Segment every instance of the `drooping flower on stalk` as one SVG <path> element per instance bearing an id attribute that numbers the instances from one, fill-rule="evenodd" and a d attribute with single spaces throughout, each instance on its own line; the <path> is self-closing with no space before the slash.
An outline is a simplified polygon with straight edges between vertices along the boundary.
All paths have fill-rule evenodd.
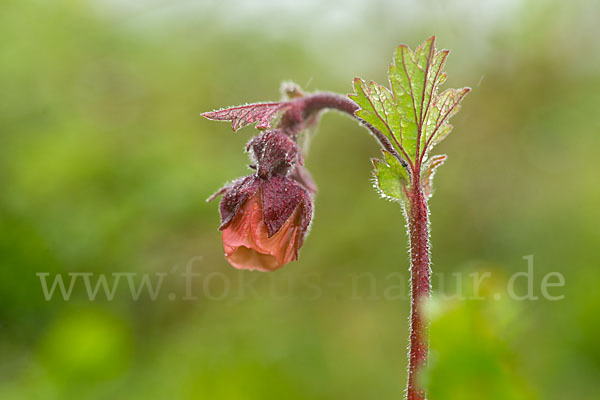
<path id="1" fill-rule="evenodd" d="M 303 243 L 312 219 L 313 206 L 310 191 L 291 173 L 302 167 L 302 159 L 297 144 L 288 136 L 277 130 L 265 132 L 253 138 L 247 145 L 253 163 L 251 167 L 257 171 L 253 174 L 239 179 L 226 186 L 213 195 L 209 200 L 223 194 L 220 205 L 222 239 L 227 261 L 236 268 L 263 271 L 275 270 L 298 258 L 298 252 Z"/>
<path id="2" fill-rule="evenodd" d="M 202 113 L 210 120 L 231 121 L 233 131 L 253 123 L 258 130 L 270 130 L 272 122 L 277 129 L 266 132 L 252 140 L 248 146 L 254 158 L 256 173 L 236 181 L 220 190 L 214 197 L 223 194 L 221 212 L 224 247 L 228 261 L 237 268 L 273 270 L 296 258 L 311 220 L 312 210 L 311 195 L 317 190 L 307 171 L 303 169 L 297 141 L 300 136 L 316 126 L 321 112 L 328 109 L 341 111 L 353 117 L 375 137 L 383 149 L 383 159 L 373 161 L 376 188 L 383 197 L 400 203 L 404 209 L 410 246 L 411 308 L 408 376 L 406 400 L 425 400 L 427 396 L 419 376 L 427 364 L 429 350 L 427 318 L 420 305 L 430 297 L 431 281 L 428 201 L 432 194 L 432 180 L 436 170 L 446 159 L 446 155 L 431 155 L 432 149 L 453 130 L 448 120 L 459 111 L 460 104 L 471 88 L 438 90 L 446 79 L 444 68 L 449 51 L 436 49 L 434 36 L 413 50 L 405 45 L 397 47 L 388 75 L 389 87 L 355 78 L 354 92 L 347 97 L 325 92 L 306 94 L 295 85 L 283 85 L 284 101 L 250 104 Z"/>

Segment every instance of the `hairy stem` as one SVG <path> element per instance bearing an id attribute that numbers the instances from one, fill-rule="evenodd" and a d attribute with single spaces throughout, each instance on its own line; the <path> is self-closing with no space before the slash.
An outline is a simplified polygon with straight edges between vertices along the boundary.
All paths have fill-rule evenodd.
<path id="1" fill-rule="evenodd" d="M 407 163 L 394 147 L 386 136 L 373 126 L 367 122 L 358 117 L 354 114 L 360 107 L 353 101 L 344 96 L 335 93 L 327 92 L 322 92 L 304 96 L 291 100 L 292 106 L 283 115 L 280 123 L 278 127 L 294 139 L 305 128 L 305 124 L 321 111 L 325 109 L 334 109 L 345 113 L 349 115 L 367 128 L 380 143 L 384 149 L 395 156 L 406 169 Z"/>
<path id="2" fill-rule="evenodd" d="M 307 126 L 316 122 L 315 117 L 318 117 L 319 112 L 325 109 L 335 109 L 354 117 L 354 113 L 358 108 L 357 104 L 345 97 L 334 93 L 324 92 L 297 97 L 289 102 L 290 106 L 282 116 L 278 128 L 295 140 L 302 130 Z"/>
<path id="3" fill-rule="evenodd" d="M 305 102 L 304 113 L 307 116 L 324 108 L 329 108 L 338 110 L 354 116 L 354 112 L 359 108 L 356 103 L 344 96 L 338 94 L 327 92 L 320 93 L 317 93 L 301 98 Z"/>
<path id="4" fill-rule="evenodd" d="M 424 300 L 428 298 L 430 293 L 429 227 L 429 214 L 427 199 L 422 190 L 420 179 L 420 165 L 417 165 L 412 176 L 411 189 L 409 193 L 405 211 L 409 231 L 411 266 L 411 316 L 409 362 L 409 372 L 407 390 L 407 400 L 422 400 L 426 398 L 424 389 L 418 384 L 418 374 L 427 361 L 428 353 L 428 326 L 421 307 Z M 295 139 L 306 124 L 321 111 L 325 109 L 335 109 L 351 116 L 356 119 L 376 137 L 384 149 L 397 157 L 404 167 L 408 169 L 406 162 L 386 137 L 378 129 L 356 116 L 354 112 L 359 108 L 357 104 L 344 96 L 325 92 L 299 97 L 291 101 L 292 105 L 283 115 L 278 127 Z"/>
<path id="5" fill-rule="evenodd" d="M 428 353 L 428 325 L 422 310 L 423 302 L 430 296 L 430 277 L 431 273 L 429 255 L 429 212 L 426 198 L 421 187 L 417 174 L 415 174 L 413 187 L 409 196 L 409 202 L 406 208 L 406 215 L 409 231 L 411 268 L 411 315 L 409 361 L 407 392 L 407 400 L 422 400 L 426 398 L 424 389 L 420 385 L 418 381 L 418 374 L 427 361 Z"/>

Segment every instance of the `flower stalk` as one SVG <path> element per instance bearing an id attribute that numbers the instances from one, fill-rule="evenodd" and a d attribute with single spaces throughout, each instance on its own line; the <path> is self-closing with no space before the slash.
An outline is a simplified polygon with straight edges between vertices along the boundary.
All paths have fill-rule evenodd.
<path id="1" fill-rule="evenodd" d="M 408 400 L 422 400 L 426 399 L 425 390 L 419 385 L 418 374 L 427 362 L 428 354 L 428 324 L 423 311 L 423 303 L 430 297 L 431 277 L 429 231 L 429 210 L 426 196 L 421 185 L 420 171 L 421 165 L 417 166 L 412 176 L 411 190 L 407 193 L 408 201 L 405 207 L 405 215 L 410 245 L 411 301 L 408 379 L 406 394 Z M 305 108 L 302 114 L 306 117 L 323 109 L 335 109 L 351 116 L 356 119 L 368 129 L 380 142 L 384 148 L 392 149 L 392 147 L 381 132 L 354 114 L 359 108 L 356 103 L 342 96 L 332 93 L 320 93 L 302 98 L 301 107 Z"/>
<path id="2" fill-rule="evenodd" d="M 406 394 L 408 400 L 425 400 L 426 396 L 424 388 L 419 384 L 418 375 L 427 362 L 428 354 L 428 323 L 423 311 L 423 304 L 430 297 L 431 279 L 429 230 L 429 209 L 427 199 L 421 184 L 421 165 L 417 165 L 412 176 L 411 190 L 407 193 L 408 201 L 405 207 L 405 215 L 410 245 L 411 301 L 408 378 Z M 389 151 L 392 147 L 381 132 L 354 114 L 359 107 L 353 101 L 333 93 L 321 93 L 316 95 L 304 97 L 304 104 L 309 110 L 334 109 L 341 111 L 355 118 L 368 129 L 380 142 L 385 149 Z"/>

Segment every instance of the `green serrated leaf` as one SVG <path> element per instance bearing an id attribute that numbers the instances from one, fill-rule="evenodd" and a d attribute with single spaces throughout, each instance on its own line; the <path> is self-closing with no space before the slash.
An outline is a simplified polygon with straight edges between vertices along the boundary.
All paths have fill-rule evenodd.
<path id="1" fill-rule="evenodd" d="M 354 80 L 355 92 L 349 96 L 361 107 L 355 114 L 383 133 L 390 141 L 401 156 L 407 158 L 412 169 L 420 168 L 420 164 L 427 158 L 427 154 L 433 147 L 447 136 L 452 127 L 447 121 L 458 111 L 460 102 L 469 91 L 469 88 L 449 89 L 438 95 L 438 88 L 446 79 L 446 75 L 443 71 L 449 51 L 445 50 L 437 52 L 435 48 L 435 37 L 431 37 L 413 51 L 403 44 L 395 50 L 394 60 L 389 69 L 390 89 L 373 82 L 367 84 L 359 78 Z"/>
<path id="2" fill-rule="evenodd" d="M 401 147 L 400 143 L 396 143 L 398 137 L 396 133 L 401 131 L 401 115 L 397 113 L 395 104 L 392 93 L 386 88 L 374 82 L 368 83 L 357 77 L 354 81 L 355 94 L 351 94 L 350 98 L 358 104 L 360 108 L 355 114 L 378 129 L 380 132 L 386 136 L 397 151 L 401 152 Z"/>
<path id="3" fill-rule="evenodd" d="M 402 201 L 406 200 L 406 193 L 410 185 L 410 179 L 406 169 L 395 156 L 386 151 L 383 151 L 384 160 L 373 159 L 372 161 L 375 168 L 374 173 L 376 187 L 379 193 L 385 198 L 396 201 Z"/>
<path id="4" fill-rule="evenodd" d="M 428 115 L 428 119 L 426 128 L 426 132 L 430 133 L 426 151 L 430 150 L 447 136 L 453 128 L 449 123 L 449 119 L 458 112 L 460 108 L 459 103 L 466 95 L 471 90 L 468 88 L 460 89 L 448 89 L 442 93 L 436 98 Z"/>

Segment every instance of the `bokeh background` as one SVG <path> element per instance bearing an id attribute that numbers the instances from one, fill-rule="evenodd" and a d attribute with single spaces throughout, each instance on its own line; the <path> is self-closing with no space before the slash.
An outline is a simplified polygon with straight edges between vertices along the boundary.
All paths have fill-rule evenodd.
<path id="1" fill-rule="evenodd" d="M 599 118 L 600 96 L 600 8 L 597 1 L 327 1 L 117 1 L 3 0 L 0 10 L 0 399 L 401 399 L 406 377 L 408 258 L 404 222 L 398 205 L 379 199 L 372 188 L 370 159 L 380 153 L 374 140 L 352 120 L 336 113 L 325 115 L 305 161 L 319 187 L 314 224 L 298 261 L 270 275 L 235 271 L 222 257 L 216 204 L 204 200 L 225 182 L 248 173 L 243 146 L 255 131 L 248 127 L 234 135 L 227 124 L 202 120 L 199 112 L 253 101 L 278 100 L 280 82 L 293 79 L 307 91 L 326 90 L 349 93 L 354 76 L 384 82 L 394 47 L 402 42 L 414 47 L 435 33 L 438 47 L 451 49 L 446 87 L 473 87 L 454 123 L 454 132 L 437 149 L 450 157 L 436 176 L 436 195 L 431 199 L 434 287 L 431 364 L 425 375 L 433 399 L 600 399 L 600 256 Z M 49 301 L 44 297 L 39 273 L 48 273 L 49 285 L 57 274 L 88 273 L 93 285 L 102 273 L 113 283 L 113 273 L 132 273 L 137 286 L 145 273 L 154 285 L 161 273 L 165 278 L 154 300 L 145 289 L 136 301 L 123 277 L 111 301 L 101 292 L 91 301 L 80 275 L 67 301 L 57 291 Z M 527 255 L 534 255 L 534 301 L 508 299 L 506 286 L 511 274 L 527 270 Z M 563 273 L 566 285 L 549 289 L 551 294 L 565 297 L 553 302 L 541 297 L 540 286 L 545 273 Z M 454 292 L 474 297 L 471 273 L 491 273 L 480 289 L 481 300 L 448 299 Z M 182 275 L 189 263 L 200 276 L 193 278 L 193 301 Z M 526 280 L 518 279 L 517 293 L 527 292 Z"/>

